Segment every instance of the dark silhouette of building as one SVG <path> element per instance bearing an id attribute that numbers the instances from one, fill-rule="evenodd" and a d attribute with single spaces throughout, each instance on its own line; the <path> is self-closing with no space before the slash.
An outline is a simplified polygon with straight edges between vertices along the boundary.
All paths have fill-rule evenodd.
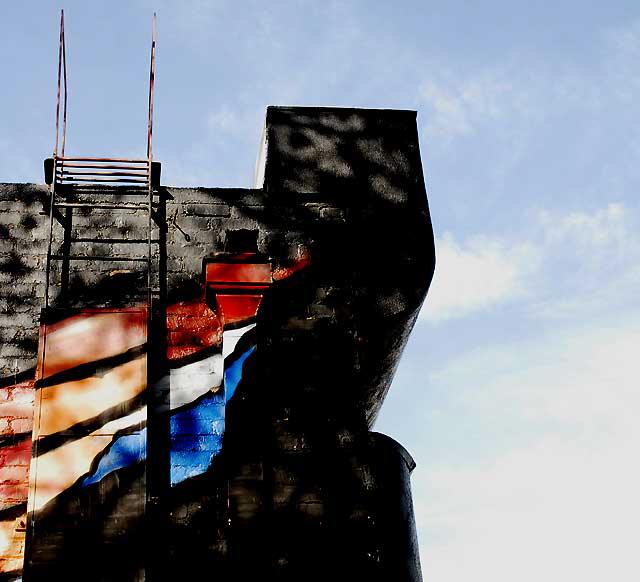
<path id="1" fill-rule="evenodd" d="M 7 544 L 0 558 L 0 580 L 20 578 L 24 559 L 24 581 L 233 580 L 421 580 L 409 480 L 415 462 L 399 443 L 371 430 L 432 277 L 435 262 L 432 231 L 419 152 L 415 111 L 269 106 L 254 189 L 163 187 L 154 165 L 150 208 L 135 183 L 64 182 L 60 176 L 82 177 L 86 158 L 72 176 L 71 161 L 46 163 L 50 185 L 0 184 L 2 342 L 0 524 Z M 95 179 L 104 163 L 96 161 L 88 172 Z"/>

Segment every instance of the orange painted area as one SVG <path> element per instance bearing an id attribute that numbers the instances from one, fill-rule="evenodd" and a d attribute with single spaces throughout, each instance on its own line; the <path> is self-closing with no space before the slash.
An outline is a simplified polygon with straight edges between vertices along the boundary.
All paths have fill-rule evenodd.
<path id="1" fill-rule="evenodd" d="M 44 345 L 46 356 L 41 362 L 43 366 L 39 368 L 39 378 L 45 378 L 53 374 L 84 364 L 119 355 L 134 347 L 142 345 L 146 342 L 146 312 L 141 309 L 125 309 L 110 311 L 105 309 L 84 311 L 54 324 L 46 325 L 46 338 Z"/>
<path id="2" fill-rule="evenodd" d="M 224 319 L 224 324 L 228 325 L 255 317 L 264 293 L 272 283 L 272 268 L 271 263 L 265 262 L 254 253 L 243 253 L 230 257 L 225 257 L 205 263 L 205 277 L 208 293 L 215 295 L 219 311 Z"/>
<path id="3" fill-rule="evenodd" d="M 272 280 L 270 263 L 250 263 L 251 254 L 246 253 L 238 255 L 233 258 L 233 262 L 229 262 L 222 260 L 219 262 L 210 262 L 206 264 L 205 276 L 208 283 L 219 282 L 246 283 L 257 284 L 264 283 L 267 287 Z M 236 262 L 245 260 L 248 262 Z"/>
<path id="4" fill-rule="evenodd" d="M 71 441 L 43 455 L 33 458 L 31 468 L 32 472 L 35 476 L 35 480 L 30 491 L 29 502 L 29 511 L 36 511 L 76 482 L 82 476 L 88 473 L 96 456 L 104 450 L 112 441 L 112 435 L 119 430 L 138 424 L 146 418 L 146 409 L 141 409 L 136 412 L 106 424 L 100 429 L 83 438 Z"/>
<path id="5" fill-rule="evenodd" d="M 293 265 L 286 267 L 278 267 L 273 270 L 273 280 L 276 281 L 282 280 L 287 278 L 311 264 L 310 258 L 305 254 L 303 257 L 296 261 Z"/>
<path id="6" fill-rule="evenodd" d="M 120 407 L 146 390 L 147 366 L 146 354 L 131 357 L 127 351 L 146 344 L 146 310 L 139 308 L 116 310 L 85 310 L 54 324 L 42 326 L 38 367 L 40 378 L 52 379 L 53 374 L 63 373 L 59 383 L 49 386 L 45 383 L 37 392 L 33 436 L 37 455 L 42 438 L 55 434 L 65 435 L 66 429 L 87 421 L 104 423 L 86 430 L 90 434 L 75 431 L 53 448 L 31 458 L 29 494 L 29 511 L 37 511 L 69 487 L 90 470 L 95 458 L 112 442 L 112 436 L 119 430 L 138 427 L 146 418 L 146 408 L 138 408 L 132 412 Z"/>
<path id="7" fill-rule="evenodd" d="M 15 518 L 0 522 L 0 573 L 9 572 L 21 571 L 23 567 L 27 512 L 26 511 Z"/>
<path id="8" fill-rule="evenodd" d="M 250 318 L 255 317 L 262 299 L 262 295 L 246 295 L 248 294 L 237 295 L 217 294 L 216 296 L 221 310 L 224 315 L 224 320 L 226 325 Z"/>
<path id="9" fill-rule="evenodd" d="M 72 485 L 79 477 L 88 472 L 94 459 L 101 451 L 105 449 L 112 440 L 110 436 L 102 436 L 98 437 L 90 436 L 66 444 L 52 451 L 33 460 L 32 470 L 36 477 L 36 482 L 29 500 L 29 511 L 39 510 L 49 501 Z"/>
<path id="10" fill-rule="evenodd" d="M 119 405 L 130 400 L 146 389 L 146 355 L 136 359 L 118 366 L 104 374 L 42 388 L 40 392 L 42 412 L 37 433 L 38 438 L 65 430 L 78 423 L 92 419 L 106 410 Z M 107 434 L 103 428 L 99 434 Z"/>
<path id="11" fill-rule="evenodd" d="M 33 416 L 34 382 L 30 381 L 18 383 L 0 389 L 0 412 L 1 436 L 9 439 L 8 444 L 0 449 L 0 510 L 7 510 L 11 513 L 0 524 L 0 573 L 21 571 L 23 566 L 26 520 L 26 511 L 18 511 L 17 515 L 13 514 L 12 508 L 19 507 L 27 501 L 28 492 L 29 468 L 32 441 L 30 436 L 25 438 L 24 434 L 31 431 Z M 17 439 L 16 443 L 11 439 Z"/>
<path id="12" fill-rule="evenodd" d="M 176 303 L 167 307 L 167 356 L 169 360 L 175 360 L 189 356 L 204 348 L 220 345 L 222 338 L 222 323 L 220 318 L 205 302 L 204 295 L 194 300 Z"/>

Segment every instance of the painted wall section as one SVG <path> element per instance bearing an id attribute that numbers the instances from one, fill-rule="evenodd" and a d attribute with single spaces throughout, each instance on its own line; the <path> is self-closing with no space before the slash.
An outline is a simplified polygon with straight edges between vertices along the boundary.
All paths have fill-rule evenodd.
<path id="1" fill-rule="evenodd" d="M 171 444 L 171 485 L 174 486 L 183 481 L 206 472 L 222 449 L 225 426 L 225 406 L 233 396 L 241 380 L 244 363 L 255 350 L 255 343 L 250 337 L 261 300 L 272 279 L 271 263 L 253 253 L 242 253 L 233 255 L 224 255 L 205 260 L 204 274 L 206 303 L 211 310 L 211 326 L 200 330 L 204 337 L 218 340 L 205 350 L 201 350 L 202 357 L 180 367 L 172 367 L 170 381 L 170 396 L 172 412 L 170 424 Z M 192 337 L 199 338 L 195 332 Z"/>
<path id="2" fill-rule="evenodd" d="M 86 485 L 87 475 L 112 444 L 117 435 L 127 433 L 143 447 L 141 440 L 137 436 L 146 419 L 144 392 L 146 388 L 146 311 L 142 309 L 102 310 L 92 309 L 42 326 L 36 385 L 35 416 L 33 431 L 33 458 L 31 464 L 29 506 L 33 535 L 38 536 L 37 513 L 56 497 L 75 484 Z"/>
<path id="3" fill-rule="evenodd" d="M 79 498 L 79 489 L 95 488 L 108 476 L 136 466 L 143 466 L 147 458 L 149 432 L 146 425 L 147 345 L 146 310 L 133 308 L 94 308 L 78 312 L 41 327 L 40 352 L 37 369 L 35 419 L 29 500 L 30 572 L 46 569 L 47 560 L 56 559 L 55 544 L 48 541 L 52 534 L 49 523 L 61 509 L 61 498 Z M 266 257 L 254 253 L 221 254 L 204 261 L 204 290 L 197 299 L 172 305 L 167 310 L 167 360 L 170 364 L 169 377 L 170 486 L 174 487 L 207 472 L 223 449 L 226 406 L 241 385 L 244 365 L 256 352 L 255 327 L 258 310 L 263 296 L 273 281 L 272 266 Z M 77 512 L 76 522 L 80 528 L 89 527 L 97 517 L 95 509 Z M 309 260 L 305 256 L 277 275 L 280 281 L 309 265 Z M 140 490 L 139 513 L 144 512 L 144 495 Z M 57 534 L 64 539 L 65 531 L 62 527 Z"/>
<path id="4" fill-rule="evenodd" d="M 0 387 L 0 564 L 0 572 L 19 574 L 22 570 L 27 518 L 27 505 L 29 470 L 31 454 L 31 433 L 33 417 L 34 382 L 29 380 Z"/>

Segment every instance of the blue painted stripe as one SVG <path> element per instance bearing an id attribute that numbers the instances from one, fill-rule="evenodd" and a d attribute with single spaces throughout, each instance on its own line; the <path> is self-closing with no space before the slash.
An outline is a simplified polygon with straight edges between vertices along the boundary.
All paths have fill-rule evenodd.
<path id="1" fill-rule="evenodd" d="M 105 455 L 101 458 L 95 471 L 83 480 L 81 485 L 83 488 L 99 481 L 108 474 L 114 471 L 134 464 L 140 462 L 146 458 L 146 438 L 147 430 L 146 428 L 138 433 L 123 435 L 119 437 L 114 441 Z"/>
<path id="2" fill-rule="evenodd" d="M 247 350 L 228 367 L 225 370 L 224 380 L 225 384 L 225 401 L 228 402 L 233 396 L 239 383 L 242 378 L 242 371 L 244 364 L 247 359 L 255 350 L 256 346 L 254 345 Z"/>
<path id="3" fill-rule="evenodd" d="M 224 430 L 225 405 L 233 396 L 242 378 L 244 364 L 249 356 L 255 351 L 255 345 L 249 348 L 226 369 L 224 375 L 225 394 L 224 399 L 220 393 L 210 393 L 200 399 L 197 405 L 176 411 L 170 418 L 171 450 L 171 486 L 175 485 L 189 478 L 203 473 L 209 468 L 214 457 L 221 453 Z M 94 470 L 81 483 L 82 488 L 94 484 L 113 471 L 144 461 L 146 457 L 147 428 L 138 433 L 122 435 L 115 439 Z"/>

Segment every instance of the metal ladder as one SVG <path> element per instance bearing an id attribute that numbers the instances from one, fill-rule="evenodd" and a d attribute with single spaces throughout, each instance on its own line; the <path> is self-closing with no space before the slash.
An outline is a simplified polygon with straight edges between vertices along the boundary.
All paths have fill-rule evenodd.
<path id="1" fill-rule="evenodd" d="M 146 262 L 146 297 L 150 312 L 154 294 L 153 283 L 153 245 L 152 234 L 155 209 L 160 202 L 159 198 L 160 164 L 153 161 L 152 143 L 156 29 L 155 13 L 153 17 L 150 75 L 147 157 L 142 159 L 99 157 L 65 157 L 67 102 L 66 52 L 64 32 L 64 11 L 61 11 L 56 122 L 56 137 L 53 157 L 45 160 L 45 181 L 50 188 L 49 209 L 49 235 L 46 266 L 45 299 L 45 310 L 50 306 L 51 267 L 53 261 L 65 261 L 68 267 L 70 261 Z M 147 226 L 146 230 L 147 254 L 145 258 L 113 254 L 99 255 L 88 254 L 80 255 L 70 253 L 71 243 L 87 241 L 70 238 L 62 246 L 62 252 L 54 253 L 53 248 L 55 219 L 64 225 L 65 219 L 61 214 L 60 209 L 67 209 L 69 220 L 74 208 L 88 212 L 95 210 L 132 211 L 147 212 Z M 63 121 L 60 154 L 58 148 L 60 133 L 60 116 L 61 94 L 63 92 Z M 125 202 L 118 199 L 122 197 L 144 197 L 142 202 Z M 111 244 L 132 242 L 125 239 L 114 239 Z M 95 196 L 102 197 L 106 196 L 107 200 L 96 200 Z"/>

